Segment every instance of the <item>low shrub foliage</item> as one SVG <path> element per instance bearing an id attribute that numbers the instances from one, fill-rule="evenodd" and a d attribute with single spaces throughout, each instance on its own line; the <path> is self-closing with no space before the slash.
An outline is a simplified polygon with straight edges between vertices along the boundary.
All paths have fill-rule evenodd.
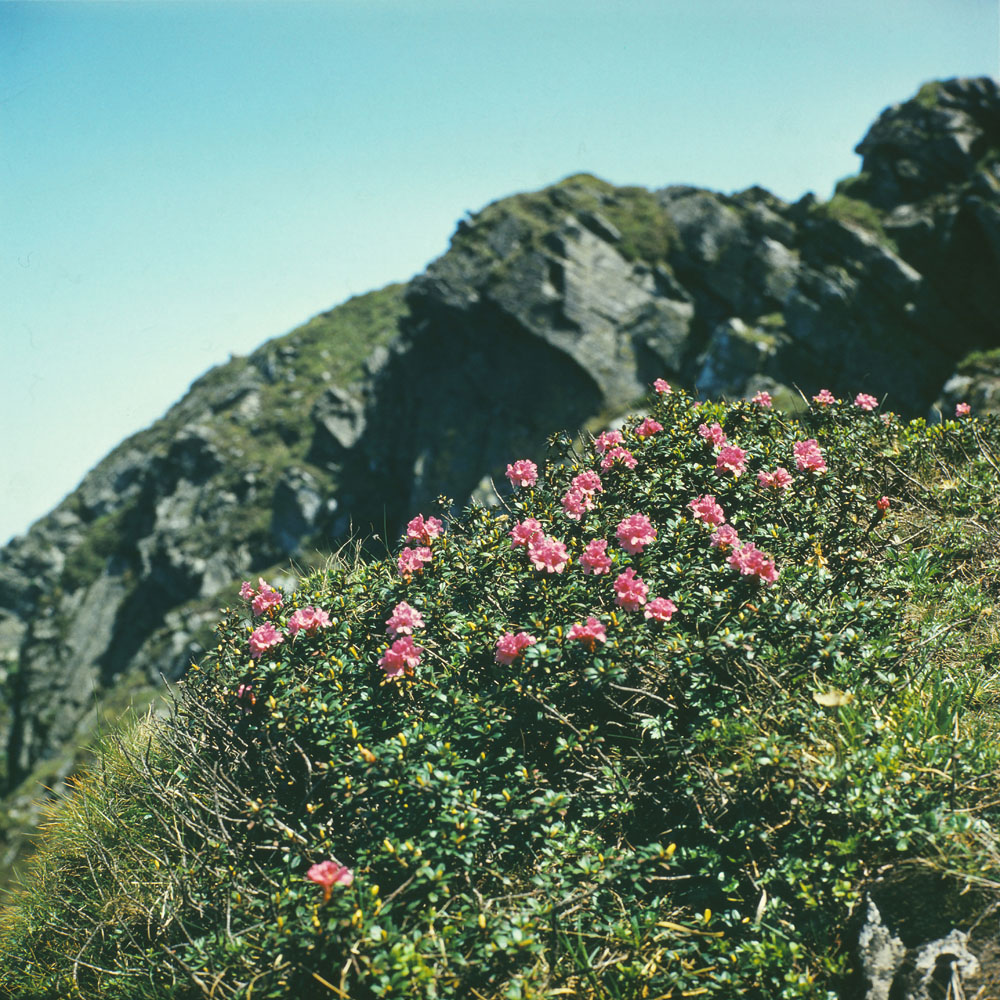
<path id="1" fill-rule="evenodd" d="M 820 395 L 794 420 L 758 402 L 699 403 L 659 382 L 646 419 L 633 418 L 583 449 L 559 434 L 543 470 L 512 455 L 511 487 L 496 506 L 414 517 L 398 554 L 382 561 L 336 560 L 283 595 L 262 581 L 244 584 L 240 606 L 224 613 L 216 648 L 188 674 L 171 719 L 116 737 L 50 826 L 29 877 L 3 913 L 0 982 L 11 996 L 128 998 L 669 997 L 833 998 L 855 972 L 852 945 L 866 888 L 889 872 L 924 865 L 984 894 L 997 890 L 996 804 L 987 787 L 1000 762 L 991 727 L 989 620 L 997 581 L 982 570 L 992 530 L 996 426 L 967 417 L 930 426 L 879 412 L 867 395 L 852 403 Z M 968 644 L 952 663 L 953 642 L 978 630 L 979 661 Z M 935 552 L 950 553 L 961 572 L 943 572 Z"/>

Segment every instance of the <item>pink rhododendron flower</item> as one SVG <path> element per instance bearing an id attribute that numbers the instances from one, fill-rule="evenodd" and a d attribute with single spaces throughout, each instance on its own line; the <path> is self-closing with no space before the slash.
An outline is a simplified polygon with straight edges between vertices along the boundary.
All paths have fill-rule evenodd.
<path id="1" fill-rule="evenodd" d="M 621 546 L 631 554 L 640 554 L 645 546 L 655 541 L 657 534 L 655 529 L 646 515 L 642 514 L 634 514 L 619 523 L 616 530 L 616 535 Z"/>
<path id="2" fill-rule="evenodd" d="M 619 430 L 603 431 L 594 441 L 594 449 L 600 453 L 604 453 L 614 446 L 623 444 L 624 440 L 623 433 Z"/>
<path id="3" fill-rule="evenodd" d="M 969 414 L 971 409 L 970 405 L 966 402 L 961 402 L 956 405 L 955 414 L 956 417 L 964 416 Z"/>
<path id="4" fill-rule="evenodd" d="M 529 487 L 537 483 L 538 473 L 536 464 L 528 459 L 522 459 L 507 465 L 506 476 L 514 487 Z"/>
<path id="5" fill-rule="evenodd" d="M 820 474 L 828 469 L 815 438 L 793 443 L 793 449 L 795 456 L 797 468 L 801 471 L 812 471 Z"/>
<path id="6" fill-rule="evenodd" d="M 596 618 L 591 616 L 586 619 L 586 624 L 574 623 L 567 634 L 567 638 L 571 640 L 578 640 L 586 646 L 593 653 L 596 643 L 606 643 L 606 634 L 603 624 Z"/>
<path id="7" fill-rule="evenodd" d="M 407 524 L 407 539 L 418 541 L 425 545 L 429 545 L 431 541 L 442 533 L 443 525 L 440 519 L 433 517 L 425 519 L 422 514 L 418 514 Z"/>
<path id="8" fill-rule="evenodd" d="M 241 708 L 244 715 L 249 714 L 256 703 L 256 698 L 252 690 L 253 684 L 241 684 L 236 691 L 235 699 L 241 704 Z"/>
<path id="9" fill-rule="evenodd" d="M 716 458 L 716 471 L 728 470 L 737 478 L 745 470 L 746 452 L 742 449 L 735 446 L 726 446 L 721 448 Z"/>
<path id="10" fill-rule="evenodd" d="M 239 593 L 242 600 L 249 601 L 257 594 L 250 581 L 244 581 L 241 586 Z"/>
<path id="11" fill-rule="evenodd" d="M 597 492 L 603 492 L 603 484 L 599 475 L 593 471 L 586 471 L 577 475 L 571 482 L 572 488 L 581 492 L 592 495 Z"/>
<path id="12" fill-rule="evenodd" d="M 563 543 L 544 535 L 539 539 L 533 540 L 528 546 L 529 559 L 536 570 L 551 573 L 562 573 L 569 559 L 566 547 Z"/>
<path id="13" fill-rule="evenodd" d="M 619 575 L 614 584 L 614 588 L 616 595 L 616 604 L 626 610 L 637 610 L 645 603 L 648 592 L 648 587 L 640 578 L 636 576 L 634 568 L 630 567 Z"/>
<path id="14" fill-rule="evenodd" d="M 864 410 L 869 411 L 876 409 L 878 405 L 878 399 L 870 394 L 858 393 L 854 401 L 854 405 Z"/>
<path id="15" fill-rule="evenodd" d="M 717 527 L 711 536 L 710 545 L 714 548 L 723 549 L 738 546 L 740 542 L 737 532 L 731 525 L 723 524 Z"/>
<path id="16" fill-rule="evenodd" d="M 328 613 L 324 610 L 311 607 L 306 607 L 295 611 L 288 621 L 288 631 L 294 636 L 301 630 L 309 634 L 315 634 L 318 629 L 329 627 L 331 623 Z"/>
<path id="17" fill-rule="evenodd" d="M 269 585 L 261 578 L 259 578 L 259 589 L 257 594 L 252 601 L 252 610 L 255 615 L 261 615 L 271 608 L 276 608 L 281 606 L 282 600 L 280 593 Z"/>
<path id="18" fill-rule="evenodd" d="M 778 467 L 772 472 L 768 472 L 762 471 L 758 473 L 758 482 L 763 487 L 778 490 L 782 490 L 788 487 L 792 483 L 793 478 L 789 472 L 783 467 Z"/>
<path id="19" fill-rule="evenodd" d="M 543 536 L 543 532 L 541 524 L 535 518 L 528 518 L 518 524 L 508 533 L 512 540 L 511 547 L 527 546 L 533 541 Z"/>
<path id="20" fill-rule="evenodd" d="M 336 860 L 328 860 L 313 865 L 306 871 L 306 877 L 324 888 L 324 902 L 328 901 L 331 895 L 333 887 L 337 885 L 352 886 L 354 879 L 354 874 L 352 870 L 339 864 Z"/>
<path id="21" fill-rule="evenodd" d="M 652 619 L 667 622 L 677 610 L 676 606 L 671 600 L 660 597 L 656 597 L 647 604 L 643 614 L 646 619 Z"/>
<path id="22" fill-rule="evenodd" d="M 744 575 L 753 575 L 769 584 L 775 582 L 779 576 L 774 561 L 770 559 L 750 542 L 732 552 L 728 559 L 728 564 L 737 569 Z"/>
<path id="23" fill-rule="evenodd" d="M 408 579 L 415 573 L 422 572 L 425 563 L 431 561 L 433 557 L 430 549 L 426 547 L 419 547 L 415 549 L 407 547 L 402 550 L 397 562 L 397 566 L 401 576 Z"/>
<path id="24" fill-rule="evenodd" d="M 407 635 L 394 641 L 384 652 L 378 663 L 388 678 L 400 677 L 403 673 L 412 674 L 419 662 L 423 648 L 415 645 L 411 636 Z"/>
<path id="25" fill-rule="evenodd" d="M 284 640 L 284 636 L 276 630 L 272 622 L 266 622 L 253 631 L 249 640 L 251 658 L 258 659 L 267 649 L 281 644 Z"/>
<path id="26" fill-rule="evenodd" d="M 876 505 L 879 511 L 883 511 L 888 510 L 891 504 L 890 498 L 887 496 L 880 496 L 876 502 Z"/>
<path id="27" fill-rule="evenodd" d="M 826 388 L 820 390 L 820 392 L 812 397 L 813 401 L 823 406 L 832 404 L 838 402 L 835 396 Z"/>
<path id="28" fill-rule="evenodd" d="M 598 575 L 609 572 L 612 565 L 611 559 L 606 555 L 607 541 L 603 539 L 592 539 L 581 554 L 579 560 L 585 574 L 591 573 Z"/>
<path id="29" fill-rule="evenodd" d="M 693 512 L 695 518 L 711 525 L 722 525 L 725 521 L 725 515 L 722 508 L 717 502 L 714 495 L 705 495 L 697 497 L 686 506 Z"/>
<path id="30" fill-rule="evenodd" d="M 609 449 L 604 455 L 601 462 L 601 468 L 607 470 L 611 468 L 615 462 L 619 462 L 630 469 L 634 469 L 637 465 L 637 461 L 630 451 L 620 446 L 616 446 Z"/>
<path id="31" fill-rule="evenodd" d="M 771 396 L 768 392 L 761 390 L 756 393 L 752 398 L 751 402 L 763 408 L 771 408 L 773 404 L 773 400 Z"/>
<path id="32" fill-rule="evenodd" d="M 496 642 L 496 649 L 495 662 L 508 665 L 518 658 L 525 648 L 535 644 L 538 640 L 523 631 L 516 634 L 509 632 L 504 633 Z"/>
<path id="33" fill-rule="evenodd" d="M 386 622 L 386 632 L 390 634 L 407 635 L 412 634 L 414 628 L 424 628 L 424 623 L 421 614 L 418 610 L 410 606 L 407 602 L 403 601 L 396 605 L 391 616 Z"/>
<path id="34" fill-rule="evenodd" d="M 659 422 L 647 416 L 635 429 L 635 433 L 641 440 L 663 431 L 663 426 Z"/>
<path id="35" fill-rule="evenodd" d="M 670 386 L 663 378 L 657 378 L 653 384 L 653 388 L 657 393 L 662 395 L 671 394 L 672 391 Z"/>
<path id="36" fill-rule="evenodd" d="M 595 507 L 591 494 L 572 488 L 562 498 L 561 503 L 566 516 L 575 520 L 580 520 L 584 513 Z"/>
<path id="37" fill-rule="evenodd" d="M 727 437 L 719 423 L 715 422 L 710 426 L 704 423 L 700 424 L 698 428 L 698 434 L 706 440 L 710 442 L 715 446 L 720 448 L 727 443 Z"/>

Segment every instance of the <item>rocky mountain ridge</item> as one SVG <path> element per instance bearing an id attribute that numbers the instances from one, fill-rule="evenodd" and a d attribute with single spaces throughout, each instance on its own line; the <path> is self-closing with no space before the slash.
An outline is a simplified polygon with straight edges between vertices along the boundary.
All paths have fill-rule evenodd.
<path id="1" fill-rule="evenodd" d="M 10 792 L 56 782 L 73 766 L 74 748 L 89 738 L 95 701 L 178 677 L 212 638 L 211 626 L 242 578 L 295 561 L 308 564 L 350 537 L 375 532 L 389 546 L 407 517 L 431 511 L 438 497 L 489 499 L 509 460 L 539 455 L 553 430 L 598 427 L 627 411 L 655 377 L 665 377 L 711 396 L 770 391 L 780 406 L 797 407 L 799 391 L 872 392 L 904 415 L 922 414 L 958 393 L 980 407 L 994 398 L 1000 335 L 1000 88 L 990 79 L 929 83 L 916 97 L 883 112 L 859 145 L 863 168 L 824 203 L 809 195 L 791 206 L 758 187 L 729 196 L 692 187 L 618 188 L 589 175 L 576 175 L 540 192 L 502 199 L 460 223 L 449 251 L 410 282 L 352 300 L 253 353 L 208 372 L 158 423 L 114 449 L 63 503 L 0 552 L 0 738 L 7 751 L 1 777 Z"/>

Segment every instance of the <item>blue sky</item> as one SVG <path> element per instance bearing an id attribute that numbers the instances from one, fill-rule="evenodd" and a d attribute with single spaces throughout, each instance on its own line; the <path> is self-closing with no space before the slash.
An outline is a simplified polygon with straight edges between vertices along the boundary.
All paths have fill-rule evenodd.
<path id="1" fill-rule="evenodd" d="M 445 250 L 458 218 L 508 193 L 538 188 L 583 169 L 620 184 L 691 183 L 729 193 L 757 183 L 792 201 L 809 190 L 828 198 L 835 180 L 858 169 L 853 148 L 881 108 L 910 96 L 929 78 L 998 74 L 997 0 L 356 0 L 302 3 L 73 2 L 27 3 L 0 1 L 0 416 L 6 432 L 0 474 L 0 544 L 49 510 L 120 440 L 158 418 L 204 370 L 283 332 L 350 296 L 410 277 Z"/>

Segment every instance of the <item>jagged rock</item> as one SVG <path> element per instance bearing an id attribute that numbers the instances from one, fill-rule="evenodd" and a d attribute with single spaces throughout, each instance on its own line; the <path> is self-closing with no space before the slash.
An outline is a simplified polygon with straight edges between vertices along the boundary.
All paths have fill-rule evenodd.
<path id="1" fill-rule="evenodd" d="M 324 509 L 323 497 L 316 479 L 304 469 L 292 467 L 284 472 L 275 489 L 272 511 L 271 531 L 281 550 L 290 554 L 297 552 L 301 541 L 316 529 L 320 515 Z"/>
<path id="2" fill-rule="evenodd" d="M 342 453 L 356 444 L 365 427 L 364 408 L 361 400 L 340 387 L 331 386 L 318 399 L 313 409 L 311 418 L 316 427 L 312 451 L 321 461 L 326 457 L 341 457 Z"/>
<path id="3" fill-rule="evenodd" d="M 890 1000 L 890 993 L 897 973 L 908 951 L 903 942 L 884 925 L 880 912 L 874 901 L 868 898 L 866 919 L 859 934 L 858 949 L 859 960 L 866 987 L 865 1000 Z"/>

